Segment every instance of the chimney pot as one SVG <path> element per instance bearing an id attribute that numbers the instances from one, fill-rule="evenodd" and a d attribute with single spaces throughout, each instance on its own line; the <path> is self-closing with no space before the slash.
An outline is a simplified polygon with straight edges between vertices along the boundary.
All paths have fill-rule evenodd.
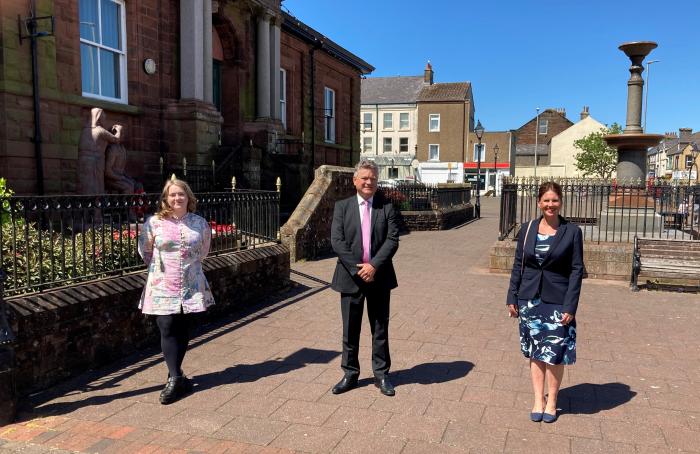
<path id="1" fill-rule="evenodd" d="M 424 73 L 424 84 L 432 85 L 433 83 L 434 77 L 434 73 L 430 61 L 428 61 L 425 68 Z"/>

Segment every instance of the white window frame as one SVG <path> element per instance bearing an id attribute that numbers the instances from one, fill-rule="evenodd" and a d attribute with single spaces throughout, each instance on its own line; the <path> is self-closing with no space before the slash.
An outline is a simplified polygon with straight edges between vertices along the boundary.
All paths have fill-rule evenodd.
<path id="1" fill-rule="evenodd" d="M 546 119 L 539 119 L 538 130 L 538 134 L 541 135 L 547 135 L 548 131 L 548 119 L 544 118 Z M 544 128 L 544 132 L 542 131 Z"/>
<path id="2" fill-rule="evenodd" d="M 399 130 L 409 130 L 410 128 L 410 113 L 408 112 L 400 112 L 399 115 Z M 403 125 L 403 121 L 402 117 L 404 117 L 405 115 L 405 126 Z"/>
<path id="3" fill-rule="evenodd" d="M 429 132 L 440 132 L 440 114 L 429 114 Z M 433 127 L 433 119 L 437 120 L 437 125 L 434 129 Z"/>
<path id="4" fill-rule="evenodd" d="M 483 142 L 481 144 L 477 143 L 472 144 L 474 145 L 474 146 L 472 158 L 473 158 L 473 162 L 475 162 L 479 161 L 477 154 L 479 145 L 481 145 L 481 157 L 480 161 L 485 163 L 485 156 L 486 144 L 487 143 Z"/>
<path id="5" fill-rule="evenodd" d="M 692 155 L 685 155 L 685 168 L 687 169 L 691 169 L 694 163 Z"/>
<path id="6" fill-rule="evenodd" d="M 383 140 L 383 145 L 382 149 L 384 153 L 391 153 L 393 149 L 393 141 L 392 137 L 384 137 Z M 387 151 L 387 144 L 389 149 Z"/>
<path id="7" fill-rule="evenodd" d="M 409 150 L 409 138 L 407 137 L 400 137 L 399 140 L 399 152 L 408 152 Z M 405 141 L 405 149 L 406 150 L 402 149 L 403 145 L 402 141 Z"/>
<path id="8" fill-rule="evenodd" d="M 362 131 L 373 131 L 373 113 L 371 112 L 364 112 L 363 114 L 363 118 Z M 369 117 L 369 121 L 367 121 L 368 116 Z"/>
<path id="9" fill-rule="evenodd" d="M 382 122 L 383 130 L 393 130 L 393 113 L 389 112 L 385 112 L 383 113 Z M 390 120 L 390 125 L 388 128 L 386 125 L 386 119 L 389 118 Z"/>
<path id="10" fill-rule="evenodd" d="M 98 49 L 97 67 L 98 89 L 102 93 L 101 87 L 102 83 L 99 53 L 100 49 L 115 53 L 119 55 L 119 79 L 121 96 L 117 98 L 105 96 L 89 92 L 82 92 L 82 96 L 97 99 L 126 104 L 128 103 L 128 88 L 127 65 L 126 15 L 126 6 L 124 0 L 110 0 L 114 3 L 120 6 L 120 19 L 121 27 L 120 31 L 121 39 L 121 46 L 122 50 L 120 50 L 103 45 L 97 42 L 88 40 L 81 37 L 79 31 L 79 40 L 81 44 L 85 44 Z M 101 23 L 101 2 L 97 0 L 98 22 Z M 82 80 L 81 82 L 81 91 L 82 89 Z M 81 72 L 82 70 L 82 62 L 81 64 Z"/>
<path id="11" fill-rule="evenodd" d="M 371 137 L 364 137 L 363 140 L 363 153 L 372 152 L 373 152 L 373 138 Z"/>
<path id="12" fill-rule="evenodd" d="M 431 161 L 439 161 L 440 149 L 440 145 L 438 144 L 429 144 L 428 147 L 428 160 Z M 431 148 L 435 146 L 437 153 L 436 157 L 431 157 Z"/>
<path id="13" fill-rule="evenodd" d="M 324 140 L 328 143 L 336 143 L 335 115 L 336 111 L 335 104 L 335 91 L 328 87 L 324 87 Z"/>
<path id="14" fill-rule="evenodd" d="M 286 69 L 280 68 L 280 119 L 285 129 L 286 129 L 287 125 L 286 117 L 287 95 L 286 85 L 287 79 L 287 74 Z"/>

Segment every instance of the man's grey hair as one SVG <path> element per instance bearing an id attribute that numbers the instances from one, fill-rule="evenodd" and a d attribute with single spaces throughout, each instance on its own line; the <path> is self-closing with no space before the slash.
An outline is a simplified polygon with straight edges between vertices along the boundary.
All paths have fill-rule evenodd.
<path id="1" fill-rule="evenodd" d="M 357 164 L 355 167 L 354 176 L 357 176 L 359 171 L 362 169 L 367 169 L 371 170 L 376 174 L 374 175 L 379 175 L 379 169 L 376 163 L 373 161 L 366 159 L 361 159 Z"/>

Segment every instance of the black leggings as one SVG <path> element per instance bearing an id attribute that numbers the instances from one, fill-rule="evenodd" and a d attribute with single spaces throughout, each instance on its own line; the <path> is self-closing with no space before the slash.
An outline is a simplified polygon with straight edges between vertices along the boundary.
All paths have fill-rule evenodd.
<path id="1" fill-rule="evenodd" d="M 159 328 L 161 335 L 161 347 L 170 376 L 174 377 L 183 375 L 181 368 L 187 349 L 189 340 L 189 333 L 188 320 L 186 314 L 180 313 L 181 314 L 163 315 L 156 316 L 156 322 Z"/>

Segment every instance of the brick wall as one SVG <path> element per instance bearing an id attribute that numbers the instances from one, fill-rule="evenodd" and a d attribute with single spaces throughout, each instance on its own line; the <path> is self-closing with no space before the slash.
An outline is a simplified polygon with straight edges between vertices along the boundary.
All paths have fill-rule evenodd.
<path id="1" fill-rule="evenodd" d="M 18 339 L 15 345 L 16 359 L 16 381 L 20 394 L 24 395 L 49 386 L 74 374 L 111 362 L 146 346 L 158 345 L 158 330 L 152 317 L 142 315 L 137 306 L 145 281 L 145 272 L 78 285 L 26 297 L 18 297 L 8 300 L 12 325 Z M 289 250 L 280 244 L 206 258 L 203 265 L 217 304 L 199 319 L 203 321 L 213 320 L 222 314 L 231 312 L 287 286 L 289 282 Z"/>
<path id="2" fill-rule="evenodd" d="M 552 109 L 548 109 L 539 114 L 539 121 L 548 120 L 548 125 L 547 134 L 539 134 L 537 140 L 538 144 L 546 144 L 550 142 L 551 138 L 573 125 L 573 123 L 560 113 Z M 535 144 L 535 134 L 537 126 L 537 116 L 516 130 L 515 129 L 516 144 Z"/>

